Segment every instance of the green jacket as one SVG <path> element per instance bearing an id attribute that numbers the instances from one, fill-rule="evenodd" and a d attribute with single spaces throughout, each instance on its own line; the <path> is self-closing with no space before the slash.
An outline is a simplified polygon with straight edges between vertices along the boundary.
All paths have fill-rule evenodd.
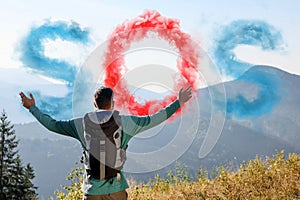
<path id="1" fill-rule="evenodd" d="M 147 116 L 137 116 L 121 115 L 122 131 L 123 129 L 122 143 L 121 147 L 125 148 L 132 137 L 141 132 L 151 128 L 161 123 L 167 119 L 179 109 L 180 105 L 178 100 L 176 100 L 167 107 L 161 110 L 155 114 Z M 85 147 L 83 125 L 83 118 L 77 118 L 69 120 L 62 121 L 58 121 L 54 119 L 48 115 L 43 113 L 34 105 L 32 105 L 29 110 L 38 121 L 45 127 L 49 130 L 57 133 L 63 135 L 72 137 L 76 139 L 80 142 L 83 147 Z M 84 180 L 82 186 L 82 190 L 85 194 L 94 195 L 98 195 L 112 193 L 127 189 L 129 187 L 124 175 L 121 171 L 121 179 L 118 183 L 115 177 L 108 180 L 97 180 L 92 178 L 89 183 L 85 172 L 84 176 Z"/>

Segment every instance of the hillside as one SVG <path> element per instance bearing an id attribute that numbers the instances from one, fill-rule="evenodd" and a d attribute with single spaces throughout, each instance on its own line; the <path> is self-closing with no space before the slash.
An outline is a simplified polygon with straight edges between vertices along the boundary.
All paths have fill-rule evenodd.
<path id="1" fill-rule="evenodd" d="M 186 165 L 178 163 L 172 171 L 169 171 L 166 177 L 162 177 L 158 174 L 146 183 L 138 183 L 133 180 L 129 180 L 130 187 L 127 191 L 129 200 L 142 200 L 146 199 L 151 200 L 172 199 L 185 200 L 216 199 L 285 199 L 298 200 L 300 197 L 300 156 L 296 154 L 290 154 L 285 157 L 283 150 L 270 157 L 256 158 L 240 164 L 239 168 L 235 170 L 221 166 L 216 169 L 212 177 L 209 178 L 206 170 L 202 168 L 199 169 L 196 178 L 193 179 L 190 175 Z M 68 185 L 61 190 L 56 190 L 55 194 L 58 199 L 62 200 L 77 199 L 81 199 L 83 194 L 80 188 L 80 178 L 83 172 L 82 168 L 72 168 L 67 178 L 71 181 Z"/>
<path id="2" fill-rule="evenodd" d="M 188 200 L 213 199 L 290 199 L 295 200 L 300 198 L 300 170 L 300 157 L 296 154 L 290 154 L 286 158 L 282 152 L 272 157 L 267 157 L 262 160 L 257 158 L 241 164 L 239 169 L 235 171 L 221 167 L 216 172 L 215 176 L 209 179 L 205 171 L 200 170 L 195 181 L 191 181 L 184 168 L 177 168 L 177 171 L 168 174 L 167 178 L 162 178 L 158 176 L 152 181 L 146 184 L 141 184 L 133 185 L 129 190 L 129 199 L 132 200 L 149 199 L 153 200 L 168 199 L 176 199 L 180 200 L 184 199 Z"/>

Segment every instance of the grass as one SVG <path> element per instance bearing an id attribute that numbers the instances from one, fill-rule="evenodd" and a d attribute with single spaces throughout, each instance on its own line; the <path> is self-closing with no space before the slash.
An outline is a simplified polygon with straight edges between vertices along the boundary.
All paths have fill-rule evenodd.
<path id="1" fill-rule="evenodd" d="M 149 199 L 153 200 L 170 199 L 170 200 L 183 199 L 191 200 L 196 199 L 266 199 L 300 199 L 300 157 L 296 154 L 291 154 L 285 159 L 282 151 L 271 158 L 267 157 L 263 160 L 258 158 L 242 164 L 237 171 L 231 171 L 224 168 L 220 167 L 218 173 L 215 178 L 209 179 L 205 170 L 201 169 L 195 182 L 188 177 L 186 172 L 175 174 L 171 173 L 165 178 L 156 177 L 155 180 L 145 184 L 141 184 L 133 186 L 128 191 L 129 195 L 129 199 L 134 200 Z"/>
<path id="2" fill-rule="evenodd" d="M 274 156 L 263 159 L 256 158 L 240 165 L 239 170 L 232 170 L 222 167 L 218 167 L 216 172 L 212 178 L 209 178 L 206 170 L 200 168 L 197 178 L 192 179 L 189 175 L 187 165 L 177 163 L 173 172 L 169 172 L 167 176 L 163 178 L 157 175 L 154 180 L 150 180 L 147 184 L 138 184 L 133 181 L 129 181 L 131 186 L 128 190 L 129 200 L 162 200 L 166 199 L 173 200 L 208 200 L 212 199 L 223 200 L 243 200 L 254 199 L 265 200 L 280 199 L 284 200 L 295 199 L 300 199 L 300 156 L 296 154 L 290 154 L 285 158 L 283 150 Z M 82 193 L 80 189 L 80 183 L 82 180 L 82 175 L 83 169 L 77 166 L 76 168 L 71 170 L 70 174 L 67 178 L 70 182 L 70 186 L 62 186 L 62 190 L 55 191 L 54 193 L 58 199 L 82 199 Z"/>

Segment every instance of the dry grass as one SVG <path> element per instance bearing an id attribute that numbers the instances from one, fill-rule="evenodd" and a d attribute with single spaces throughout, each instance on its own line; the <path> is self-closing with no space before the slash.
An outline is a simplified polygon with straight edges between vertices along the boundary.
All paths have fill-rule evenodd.
<path id="1" fill-rule="evenodd" d="M 128 191 L 130 200 L 140 200 L 144 199 L 159 200 L 165 199 L 180 200 L 185 199 L 189 200 L 198 199 L 266 199 L 300 199 L 300 156 L 296 154 L 290 154 L 285 160 L 283 151 L 271 158 L 267 156 L 265 160 L 257 158 L 241 165 L 239 169 L 235 172 L 221 168 L 215 179 L 209 179 L 206 172 L 201 169 L 197 181 L 191 181 L 186 173 L 182 169 L 180 173 L 175 173 L 175 175 L 171 173 L 164 179 L 157 176 L 155 180 L 146 184 L 141 184 L 132 187 Z"/>

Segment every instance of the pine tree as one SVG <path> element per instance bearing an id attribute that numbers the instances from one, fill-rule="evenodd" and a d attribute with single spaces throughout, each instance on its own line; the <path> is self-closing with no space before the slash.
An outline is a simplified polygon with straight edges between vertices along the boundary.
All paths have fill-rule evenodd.
<path id="1" fill-rule="evenodd" d="M 0 118 L 0 135 L 1 133 L 0 142 L 0 199 L 33 199 L 37 196 L 35 190 L 37 189 L 31 181 L 34 177 L 34 172 L 32 167 L 28 164 L 25 166 L 23 166 L 20 156 L 18 153 L 17 147 L 19 140 L 17 140 L 15 132 L 13 127 L 7 119 L 6 111 L 2 111 Z"/>

